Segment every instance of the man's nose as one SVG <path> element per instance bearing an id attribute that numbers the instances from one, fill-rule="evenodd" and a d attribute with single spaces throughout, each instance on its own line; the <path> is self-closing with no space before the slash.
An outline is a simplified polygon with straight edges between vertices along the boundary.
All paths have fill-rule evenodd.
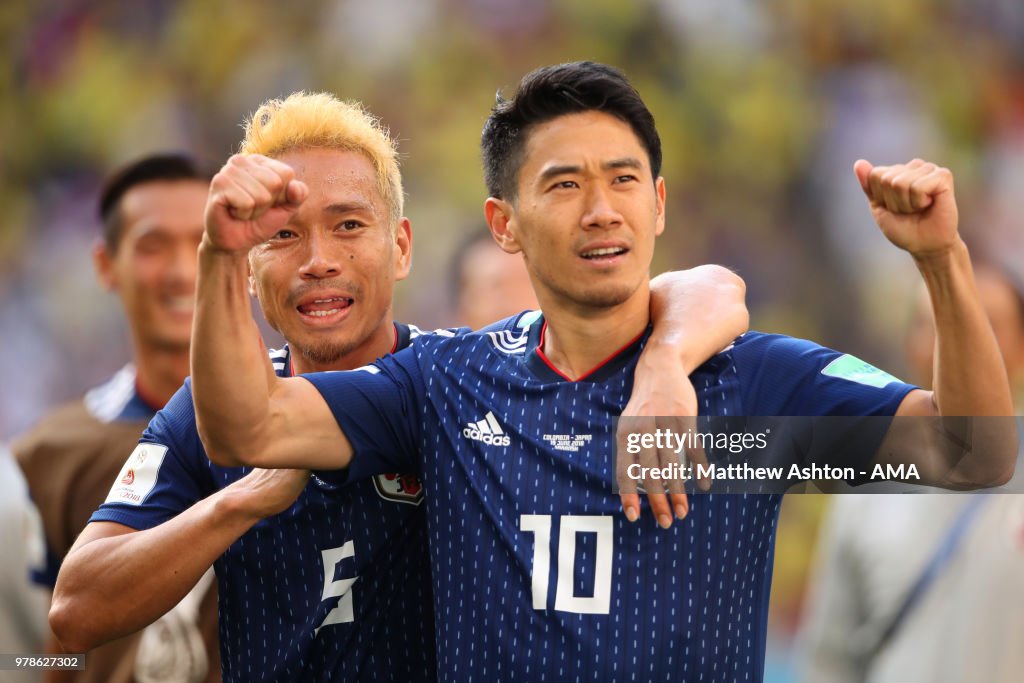
<path id="1" fill-rule="evenodd" d="M 586 200 L 586 208 L 581 220 L 583 228 L 596 228 L 601 229 L 618 226 L 622 223 L 622 216 L 613 204 L 609 188 L 600 185 L 594 184 L 587 189 Z"/>
<path id="2" fill-rule="evenodd" d="M 318 279 L 332 277 L 338 275 L 341 269 L 339 260 L 329 247 L 327 238 L 314 231 L 306 238 L 306 256 L 301 271 L 303 278 Z"/>

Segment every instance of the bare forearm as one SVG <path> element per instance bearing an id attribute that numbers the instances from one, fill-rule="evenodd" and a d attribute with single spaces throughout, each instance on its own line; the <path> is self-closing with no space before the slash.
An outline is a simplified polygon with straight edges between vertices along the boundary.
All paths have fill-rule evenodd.
<path id="1" fill-rule="evenodd" d="M 78 677 L 78 671 L 67 669 L 50 669 L 43 672 L 42 683 L 73 683 Z M 66 650 L 51 632 L 46 637 L 44 644 L 44 653 L 52 655 L 71 654 L 82 654 L 82 652 Z"/>
<path id="2" fill-rule="evenodd" d="M 142 629 L 171 609 L 190 591 L 218 557 L 261 518 L 257 515 L 243 512 L 232 498 L 233 490 L 227 489 L 200 502 L 168 522 L 148 530 L 88 539 L 91 534 L 107 532 L 91 523 L 64 561 L 54 593 L 50 614 L 51 628 L 69 652 L 81 652 Z M 133 609 L 114 609 L 117 604 L 132 605 Z"/>
<path id="3" fill-rule="evenodd" d="M 968 252 L 961 242 L 947 251 L 924 258 L 914 257 L 929 290 L 935 319 L 936 339 L 933 392 L 915 391 L 907 395 L 897 412 L 898 416 L 942 417 L 938 425 L 934 421 L 905 420 L 893 425 L 879 453 L 879 461 L 916 463 L 922 478 L 921 483 L 955 489 L 966 489 L 1004 484 L 1012 475 L 1017 449 L 1016 426 L 1012 416 L 1011 394 L 1001 354 L 987 318 L 977 298 Z"/>
<path id="4" fill-rule="evenodd" d="M 280 161 L 259 155 L 234 155 L 212 180 L 204 220 L 205 233 L 199 251 L 196 308 L 191 351 L 194 399 L 199 432 L 211 460 L 220 465 L 252 465 L 264 467 L 345 466 L 351 451 L 325 403 L 313 386 L 301 379 L 276 378 L 252 316 L 247 284 L 249 250 L 273 239 L 291 220 L 308 195 L 308 186 L 295 179 L 294 169 Z M 313 450 L 319 451 L 319 458 L 306 459 Z"/>
<path id="5" fill-rule="evenodd" d="M 199 429 L 209 452 L 219 454 L 219 464 L 233 465 L 242 464 L 235 455 L 261 443 L 260 433 L 269 412 L 269 398 L 274 376 L 257 327 L 252 317 L 247 287 L 247 269 L 245 256 L 235 252 L 218 251 L 204 242 L 200 249 L 196 308 L 193 329 L 191 366 L 194 398 Z"/>
<path id="6" fill-rule="evenodd" d="M 749 316 L 745 303 L 745 283 L 738 275 L 723 267 L 715 265 L 704 265 L 689 270 L 662 274 L 651 281 L 651 315 L 654 327 L 648 346 L 651 351 L 667 351 L 678 355 L 688 373 L 728 345 L 734 338 L 747 331 L 749 324 Z"/>
<path id="7" fill-rule="evenodd" d="M 1005 368 L 993 332 L 978 298 L 968 252 L 958 230 L 959 214 L 955 199 L 953 174 L 947 169 L 919 159 L 891 166 L 876 166 L 863 159 L 856 162 L 853 170 L 868 200 L 875 221 L 889 241 L 912 255 L 929 291 L 936 327 L 936 342 L 933 392 L 913 391 L 906 395 L 896 414 L 902 416 L 943 417 L 937 430 L 917 421 L 904 421 L 890 429 L 879 455 L 880 461 L 897 455 L 924 467 L 926 482 L 956 488 L 993 485 L 1004 482 L 1013 468 L 1017 440 L 1015 426 L 1010 420 L 994 420 L 993 416 L 1012 416 L 1012 402 Z M 968 423 L 951 418 L 974 416 Z"/>
<path id="8" fill-rule="evenodd" d="M 968 252 L 962 241 L 945 254 L 927 259 L 915 259 L 929 291 L 935 316 L 936 338 L 934 377 L 934 400 L 940 414 L 948 416 L 993 416 L 1013 414 L 1012 398 L 1002 357 L 990 324 L 978 298 Z"/>
<path id="9" fill-rule="evenodd" d="M 748 316 L 744 301 L 745 285 L 741 278 L 721 266 L 702 266 L 690 270 L 663 274 L 651 281 L 651 313 L 654 329 L 635 369 L 632 394 L 622 417 L 668 418 L 674 427 L 690 424 L 686 420 L 697 414 L 696 394 L 688 376 L 705 361 L 728 345 L 734 338 L 747 330 Z M 686 493 L 670 488 L 671 507 L 663 492 L 648 488 L 651 509 L 662 528 L 670 526 L 672 514 L 682 520 L 689 510 Z M 635 521 L 639 515 L 639 499 L 636 493 L 624 490 L 622 497 L 623 508 L 628 519 Z M 681 423 L 675 417 L 683 418 Z"/>

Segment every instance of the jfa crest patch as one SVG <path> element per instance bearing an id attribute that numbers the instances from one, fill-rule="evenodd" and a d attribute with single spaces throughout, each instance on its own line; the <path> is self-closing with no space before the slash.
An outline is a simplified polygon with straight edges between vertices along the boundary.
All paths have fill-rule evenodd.
<path id="1" fill-rule="evenodd" d="M 167 446 L 151 443 L 140 443 L 129 457 L 117 477 L 104 503 L 118 503 L 134 505 L 141 505 L 155 486 L 161 465 L 168 450 Z"/>
<path id="2" fill-rule="evenodd" d="M 378 494 L 384 499 L 407 504 L 418 505 L 424 500 L 423 487 L 419 478 L 415 475 L 399 474 L 383 474 L 373 477 L 373 481 Z"/>

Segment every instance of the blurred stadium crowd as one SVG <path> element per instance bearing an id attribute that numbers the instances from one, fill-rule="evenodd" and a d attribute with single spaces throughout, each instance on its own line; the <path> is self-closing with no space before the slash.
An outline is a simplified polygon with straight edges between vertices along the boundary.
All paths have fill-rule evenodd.
<path id="1" fill-rule="evenodd" d="M 0 333 L 5 362 L 0 394 L 0 441 L 9 441 L 53 405 L 74 396 L 110 374 L 128 356 L 126 332 L 115 300 L 96 286 L 87 249 L 100 230 L 94 202 L 101 179 L 112 167 L 150 151 L 183 149 L 218 164 L 232 152 L 241 121 L 260 101 L 299 89 L 328 91 L 365 102 L 399 138 L 415 246 L 414 275 L 398 291 L 398 317 L 426 327 L 453 323 L 448 259 L 461 236 L 481 226 L 484 191 L 477 144 L 495 89 L 509 87 L 536 65 L 578 59 L 600 60 L 622 67 L 652 107 L 664 140 L 669 220 L 654 270 L 717 262 L 734 268 L 747 280 L 752 326 L 836 345 L 886 368 L 905 372 L 900 343 L 909 315 L 916 276 L 905 255 L 887 246 L 874 226 L 850 168 L 858 157 L 884 164 L 921 156 L 950 167 L 957 177 L 962 230 L 974 252 L 1024 270 L 1024 230 L 1014 210 L 1024 183 L 1024 4 L 1016 0 L 652 0 L 637 3 L 608 0 L 346 0 L 276 3 L 235 0 L 17 0 L 0 8 L 0 33 L 6 56 L 0 76 Z M 808 496 L 794 504 L 807 510 L 784 516 L 780 531 L 808 541 L 780 548 L 773 599 L 773 630 L 784 642 L 796 625 L 819 502 Z"/>

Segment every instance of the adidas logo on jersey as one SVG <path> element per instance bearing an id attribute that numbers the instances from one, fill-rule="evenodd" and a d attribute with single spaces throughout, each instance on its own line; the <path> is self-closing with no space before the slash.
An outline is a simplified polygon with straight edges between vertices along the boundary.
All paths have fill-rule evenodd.
<path id="1" fill-rule="evenodd" d="M 477 422 L 469 423 L 463 430 L 463 436 L 469 439 L 480 441 L 485 444 L 489 445 L 506 447 L 510 445 L 510 437 L 504 432 L 494 416 L 492 412 L 488 412 L 483 419 Z"/>

